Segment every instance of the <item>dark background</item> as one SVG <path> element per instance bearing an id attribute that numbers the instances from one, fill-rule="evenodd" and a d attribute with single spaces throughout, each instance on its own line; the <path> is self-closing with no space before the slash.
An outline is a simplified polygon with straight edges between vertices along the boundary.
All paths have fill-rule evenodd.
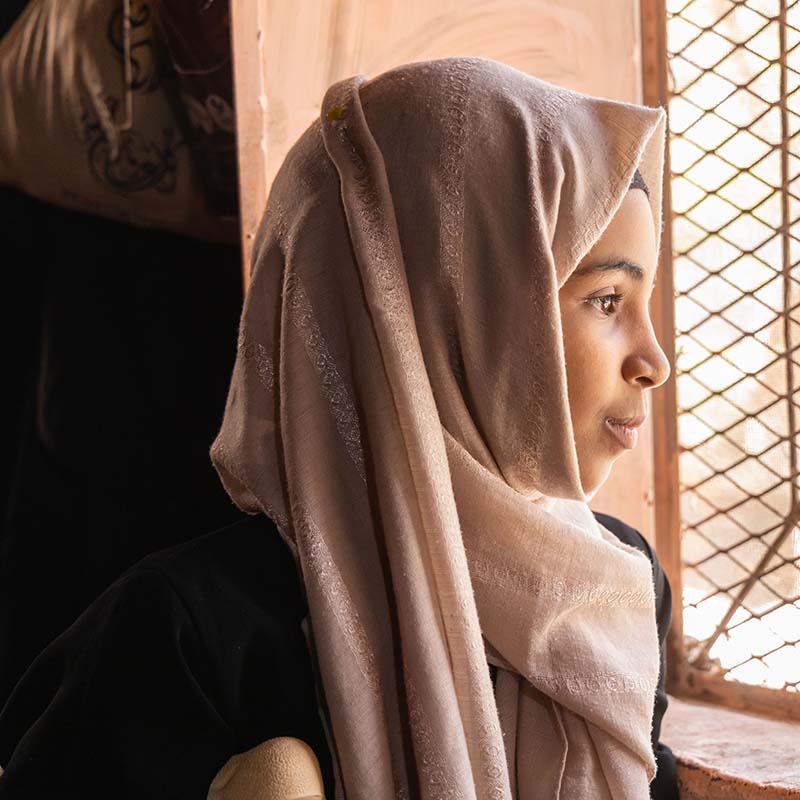
<path id="1" fill-rule="evenodd" d="M 35 655 L 67 626 L 120 574 L 149 552 L 201 535 L 241 516 L 223 490 L 207 453 L 221 420 L 235 353 L 237 327 L 242 299 L 240 247 L 210 243 L 164 232 L 142 229 L 45 204 L 14 189 L 0 186 L 0 252 L 4 269 L 4 378 L 7 426 L 0 485 L 0 708 Z M 5 33 L 27 2 L 7 0 L 0 5 L 0 37 Z"/>

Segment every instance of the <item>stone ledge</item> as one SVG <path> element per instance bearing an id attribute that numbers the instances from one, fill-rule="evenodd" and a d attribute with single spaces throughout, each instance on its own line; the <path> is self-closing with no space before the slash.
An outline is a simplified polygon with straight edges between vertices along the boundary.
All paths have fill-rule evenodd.
<path id="1" fill-rule="evenodd" d="M 663 719 L 660 740 L 672 749 L 677 759 L 678 775 L 682 800 L 800 800 L 800 723 L 771 719 L 752 713 L 729 709 L 693 700 L 681 699 L 668 695 L 669 705 Z"/>

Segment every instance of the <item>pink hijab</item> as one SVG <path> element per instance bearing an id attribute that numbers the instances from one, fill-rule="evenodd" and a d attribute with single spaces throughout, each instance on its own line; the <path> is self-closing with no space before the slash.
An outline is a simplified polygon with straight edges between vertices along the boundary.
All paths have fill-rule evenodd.
<path id="1" fill-rule="evenodd" d="M 660 239 L 665 110 L 597 98 L 563 89 L 490 59 L 459 57 L 403 65 L 371 79 L 359 74 L 329 87 L 320 114 L 290 150 L 271 189 L 254 250 L 252 280 L 242 313 L 238 351 L 223 421 L 210 453 L 226 490 L 241 510 L 271 516 L 294 557 L 309 607 L 309 646 L 331 718 L 326 730 L 335 764 L 337 798 L 352 800 L 403 798 L 643 800 L 656 770 L 650 737 L 659 659 L 650 561 L 596 523 L 581 485 L 568 403 L 557 292 L 619 208 L 637 166 L 649 186 L 654 225 Z M 499 667 L 495 695 L 486 661 Z"/>

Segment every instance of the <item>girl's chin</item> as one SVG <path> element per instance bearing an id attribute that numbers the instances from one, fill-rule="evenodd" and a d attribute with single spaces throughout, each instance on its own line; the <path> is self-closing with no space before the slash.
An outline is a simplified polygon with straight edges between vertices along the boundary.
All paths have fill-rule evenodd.
<path id="1" fill-rule="evenodd" d="M 591 499 L 601 488 L 608 478 L 612 467 L 616 458 L 596 456 L 589 460 L 588 468 L 581 467 L 581 480 L 585 495 Z M 587 460 L 588 459 L 584 459 L 584 464 Z"/>

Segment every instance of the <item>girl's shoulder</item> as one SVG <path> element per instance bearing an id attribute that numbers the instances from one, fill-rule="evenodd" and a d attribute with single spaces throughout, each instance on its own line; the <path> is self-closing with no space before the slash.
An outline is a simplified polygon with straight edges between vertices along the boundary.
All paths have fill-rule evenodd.
<path id="1" fill-rule="evenodd" d="M 622 521 L 618 518 L 608 514 L 596 511 L 593 511 L 594 516 L 604 527 L 615 535 L 619 539 L 629 545 L 635 547 L 645 553 L 655 565 L 657 562 L 657 557 L 655 551 L 647 540 L 638 530 Z"/>
<path id="2" fill-rule="evenodd" d="M 310 743 L 325 771 L 330 761 L 318 716 L 313 674 L 301 624 L 306 609 L 292 557 L 269 518 L 246 517 L 234 524 L 149 555 L 125 572 L 40 654 L 21 679 L 0 716 L 0 765 L 7 769 L 0 781 L 0 798 L 26 796 L 204 797 L 212 777 L 231 756 L 277 736 L 293 736 Z"/>
<path id="3" fill-rule="evenodd" d="M 148 555 L 128 570 L 124 577 L 134 573 L 155 571 L 169 581 L 189 606 L 202 608 L 207 605 L 223 609 L 230 605 L 232 613 L 239 606 L 266 611 L 293 624 L 298 623 L 307 614 L 307 606 L 293 557 L 283 541 L 274 522 L 263 514 L 245 516 L 233 523 L 177 545 Z"/>

